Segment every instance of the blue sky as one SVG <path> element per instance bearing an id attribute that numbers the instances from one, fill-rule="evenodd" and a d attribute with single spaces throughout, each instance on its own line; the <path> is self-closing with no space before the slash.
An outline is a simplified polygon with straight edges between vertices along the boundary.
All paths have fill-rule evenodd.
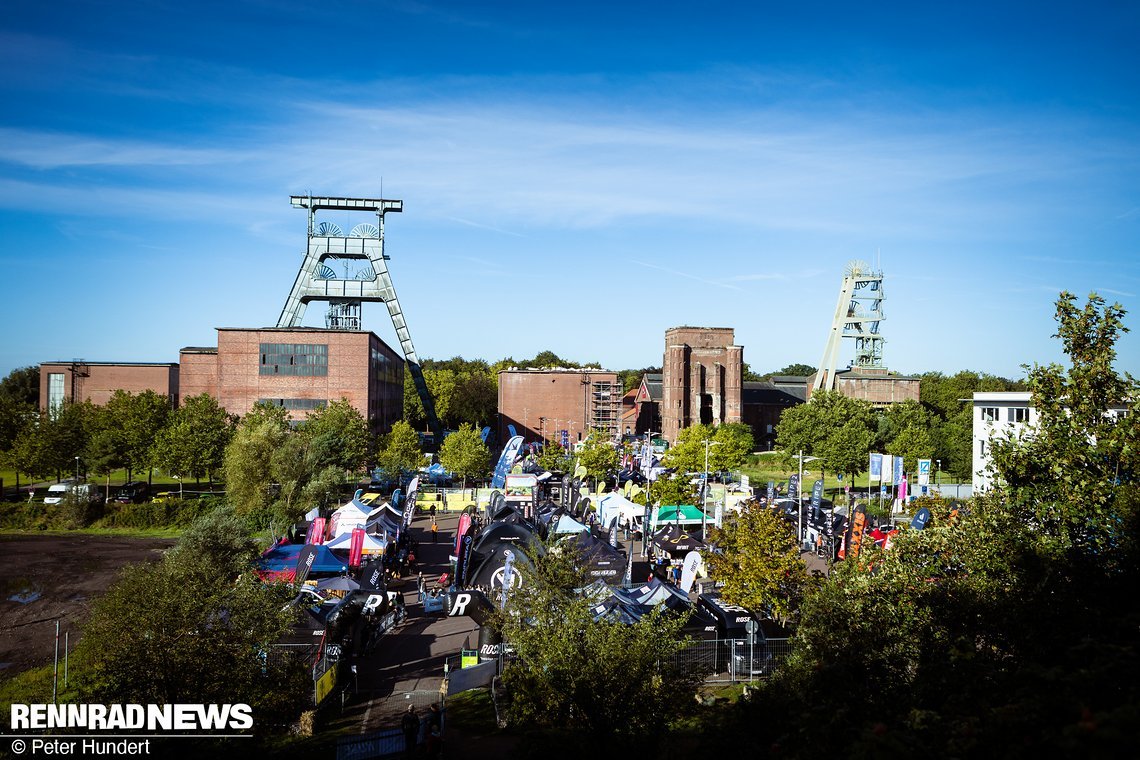
<path id="1" fill-rule="evenodd" d="M 959 3 L 955 4 L 737 3 L 325 2 L 14 2 L 0 19 L 0 260 L 4 273 L 0 372 L 46 360 L 177 361 L 180 346 L 216 344 L 214 328 L 274 325 L 301 263 L 306 214 L 289 206 L 292 193 L 397 198 L 405 209 L 386 221 L 390 269 L 420 357 L 525 358 L 543 350 L 617 369 L 661 364 L 664 330 L 677 325 L 732 326 L 752 368 L 763 371 L 820 360 L 845 264 L 854 259 L 878 263 L 886 276 L 885 363 L 899 372 L 976 370 L 1020 377 L 1021 365 L 1062 360 L 1052 315 L 1058 291 L 1097 292 L 1129 309 L 1130 334 L 1119 343 L 1119 368 L 1140 375 L 1140 7 L 1135 3 Z M 384 307 L 365 305 L 365 326 L 396 344 Z M 305 324 L 323 325 L 323 305 L 312 304 Z M 368 218 L 327 216 L 347 228 Z"/>

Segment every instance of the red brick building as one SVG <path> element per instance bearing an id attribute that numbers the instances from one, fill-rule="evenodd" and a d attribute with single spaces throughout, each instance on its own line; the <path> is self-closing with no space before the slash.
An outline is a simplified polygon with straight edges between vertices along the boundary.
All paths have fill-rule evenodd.
<path id="1" fill-rule="evenodd" d="M 97 405 L 105 405 L 117 389 L 137 394 L 150 390 L 169 398 L 173 407 L 177 407 L 180 390 L 180 369 L 178 363 L 110 362 L 89 362 L 82 360 L 46 362 L 40 364 L 40 407 L 44 411 L 65 401 L 75 403 L 89 401 Z"/>
<path id="2" fill-rule="evenodd" d="M 545 439 L 561 440 L 561 431 L 567 431 L 567 440 L 571 443 L 581 441 L 590 430 L 601 429 L 610 437 L 618 433 L 622 412 L 622 384 L 615 372 L 592 369 L 511 369 L 499 371 L 498 380 L 499 441 L 508 440 L 510 424 L 529 442 Z"/>
<path id="3" fill-rule="evenodd" d="M 743 348 L 734 344 L 734 330 L 730 328 L 705 328 L 683 326 L 666 330 L 662 398 L 660 411 L 662 430 L 667 440 L 675 441 L 681 429 L 697 424 L 739 423 L 742 419 L 742 394 Z"/>
<path id="4" fill-rule="evenodd" d="M 403 359 L 371 331 L 347 331 L 300 327 L 296 328 L 218 328 L 217 348 L 187 347 L 180 352 L 184 397 L 209 392 L 230 414 L 245 415 L 258 401 L 266 401 L 286 408 L 294 420 L 303 421 L 311 411 L 343 397 L 368 420 L 375 432 L 386 432 L 403 413 Z"/>
<path id="5" fill-rule="evenodd" d="M 844 396 L 866 400 L 875 406 L 881 407 L 908 400 L 920 401 L 920 378 L 896 375 L 892 375 L 886 368 L 867 368 L 851 367 L 835 372 L 835 389 Z"/>

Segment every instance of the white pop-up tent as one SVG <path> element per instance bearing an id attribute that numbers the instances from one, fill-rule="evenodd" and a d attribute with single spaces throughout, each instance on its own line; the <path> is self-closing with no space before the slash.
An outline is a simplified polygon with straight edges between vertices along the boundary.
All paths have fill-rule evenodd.
<path id="1" fill-rule="evenodd" d="M 329 521 L 329 537 L 334 538 L 346 534 L 350 534 L 354 528 L 364 528 L 370 508 L 355 499 L 348 502 L 334 512 Z"/>
<path id="2" fill-rule="evenodd" d="M 620 493 L 610 492 L 601 496 L 598 503 L 599 520 L 602 529 L 607 530 L 615 523 L 627 522 L 634 524 L 642 520 L 645 512 L 645 507 L 629 500 Z"/>
<path id="3" fill-rule="evenodd" d="M 383 554 L 387 546 L 387 540 L 380 536 L 366 534 L 364 538 L 362 552 L 365 555 L 376 554 Z M 329 549 L 349 550 L 351 546 L 351 532 L 336 536 L 325 544 Z"/>

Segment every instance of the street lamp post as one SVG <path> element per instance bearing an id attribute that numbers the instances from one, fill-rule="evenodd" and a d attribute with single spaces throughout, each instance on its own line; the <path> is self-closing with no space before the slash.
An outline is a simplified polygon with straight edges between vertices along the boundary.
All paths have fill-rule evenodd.
<path id="1" fill-rule="evenodd" d="M 802 551 L 803 543 L 802 509 L 803 503 L 803 465 L 805 461 L 813 461 L 818 459 L 818 457 L 804 455 L 802 449 L 800 449 L 797 456 L 799 467 L 799 479 L 797 491 L 797 510 L 798 532 L 797 540 Z"/>
<path id="2" fill-rule="evenodd" d="M 77 484 L 79 481 L 79 467 L 80 457 L 75 455 L 75 479 Z"/>
<path id="3" fill-rule="evenodd" d="M 709 472 L 709 454 L 710 446 L 715 445 L 721 445 L 721 442 L 713 441 L 704 438 L 703 442 L 705 446 L 705 455 L 704 478 L 702 488 L 702 502 L 701 506 L 702 518 L 702 538 L 706 527 L 706 516 L 707 498 L 709 490 L 708 478 Z"/>

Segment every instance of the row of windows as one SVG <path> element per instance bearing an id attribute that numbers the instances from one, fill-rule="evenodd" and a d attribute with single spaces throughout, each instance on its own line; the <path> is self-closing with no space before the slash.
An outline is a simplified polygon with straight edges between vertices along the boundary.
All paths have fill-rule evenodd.
<path id="1" fill-rule="evenodd" d="M 1007 409 L 1007 421 L 1013 423 L 1023 423 L 1028 422 L 1029 416 L 1029 411 L 1027 407 L 1011 407 Z M 984 422 L 1000 422 L 1000 407 L 980 407 L 981 420 Z"/>
<path id="2" fill-rule="evenodd" d="M 260 358 L 259 375 L 328 376 L 328 344 L 284 344 L 262 343 L 260 347 Z"/>
<path id="3" fill-rule="evenodd" d="M 323 408 L 327 405 L 327 400 L 321 399 L 285 398 L 277 399 L 265 398 L 261 398 L 258 403 L 265 403 L 280 407 L 289 410 L 308 411 L 316 409 Z"/>

